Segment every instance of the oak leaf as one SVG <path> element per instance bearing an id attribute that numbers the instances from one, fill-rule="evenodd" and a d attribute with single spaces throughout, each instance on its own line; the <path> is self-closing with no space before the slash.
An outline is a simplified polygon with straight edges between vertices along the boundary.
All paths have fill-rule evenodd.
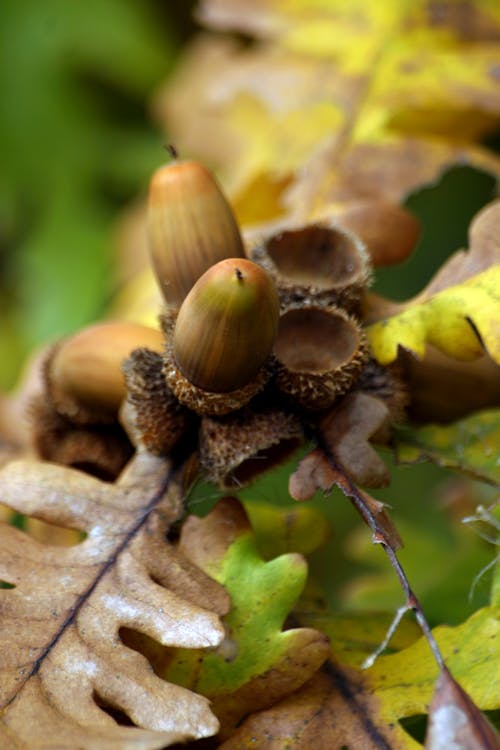
<path id="1" fill-rule="evenodd" d="M 406 427 L 398 429 L 394 436 L 396 455 L 399 463 L 413 463 L 420 460 L 428 459 L 442 466 L 455 469 L 500 487 L 500 465 L 498 459 L 498 447 L 500 443 L 500 409 L 493 409 L 476 413 L 448 425 L 431 424 L 420 427 Z"/>
<path id="2" fill-rule="evenodd" d="M 282 630 L 284 622 L 305 584 L 308 567 L 301 555 L 288 553 L 265 563 L 257 552 L 254 535 L 242 506 L 233 498 L 224 498 L 204 520 L 191 516 L 184 525 L 181 534 L 180 550 L 209 575 L 223 585 L 231 596 L 232 609 L 224 618 L 227 635 L 225 642 L 212 653 L 180 650 L 169 654 L 165 677 L 210 698 L 213 710 L 221 722 L 221 737 L 228 736 L 241 719 L 250 712 L 266 708 L 303 685 L 324 662 L 328 654 L 328 638 L 313 628 L 295 628 Z"/>
<path id="3" fill-rule="evenodd" d="M 364 486 L 376 487 L 385 486 L 389 480 L 388 470 L 369 442 L 375 434 L 386 435 L 389 418 L 389 413 L 384 403 L 379 399 L 363 392 L 357 391 L 346 396 L 341 402 L 320 419 L 318 427 L 323 445 L 342 468 L 358 483 Z M 290 493 L 297 500 L 309 499 L 318 488 L 328 492 L 334 483 L 327 465 L 319 459 L 321 451 L 316 450 L 301 461 L 297 469 L 291 476 L 289 485 Z"/>
<path id="4" fill-rule="evenodd" d="M 125 646 L 119 634 L 122 628 L 137 630 L 166 645 L 197 649 L 217 646 L 225 635 L 219 616 L 227 610 L 228 600 L 224 591 L 165 541 L 165 533 L 181 511 L 179 487 L 169 462 L 144 453 L 137 455 L 114 485 L 70 469 L 42 462 L 10 462 L 0 473 L 0 501 L 17 512 L 84 532 L 87 536 L 80 544 L 67 548 L 44 545 L 14 527 L 0 526 L 0 577 L 11 587 L 0 590 L 1 655 L 0 666 L 0 743 L 5 750 L 42 747 L 67 748 L 160 748 L 178 741 L 214 734 L 219 726 L 205 698 L 155 677 L 146 659 Z M 132 727 L 118 726 L 112 715 L 114 710 L 126 715 Z"/>
<path id="5" fill-rule="evenodd" d="M 381 201 L 398 204 L 413 190 L 436 179 L 448 166 L 466 162 L 498 174 L 500 162 L 493 152 L 478 144 L 483 136 L 497 127 L 500 118 L 499 41 L 500 17 L 493 3 L 468 2 L 443 4 L 437 12 L 435 4 L 426 0 L 406 5 L 394 0 L 381 8 L 358 2 L 348 5 L 337 0 L 312 5 L 306 0 L 294 3 L 204 0 L 198 13 L 206 25 L 216 30 L 241 32 L 257 38 L 250 48 L 225 39 L 204 37 L 195 41 L 177 75 L 156 103 L 179 147 L 208 161 L 218 163 L 243 223 L 263 222 L 288 213 L 316 217 L 326 212 L 335 214 L 352 201 Z"/>
<path id="6" fill-rule="evenodd" d="M 500 201 L 496 200 L 486 207 L 475 216 L 469 228 L 469 249 L 458 251 L 451 256 L 417 297 L 401 304 L 394 304 L 379 298 L 370 298 L 367 307 L 367 317 L 378 321 L 368 327 L 368 334 L 374 356 L 383 364 L 388 364 L 397 358 L 399 346 L 422 358 L 426 352 L 427 346 L 431 345 L 449 357 L 465 361 L 477 359 L 486 351 L 494 362 L 500 365 L 500 344 L 498 336 L 498 321 L 500 317 L 500 302 L 498 291 L 500 280 L 500 244 L 498 240 L 498 229 L 500 225 Z"/>
<path id="7" fill-rule="evenodd" d="M 399 346 L 411 351 L 418 356 L 423 357 L 428 342 L 450 357 L 466 361 L 480 357 L 485 349 L 496 363 L 500 365 L 500 340 L 498 336 L 498 321 L 500 317 L 500 299 L 498 293 L 500 285 L 500 263 L 462 283 L 437 293 L 423 302 L 411 303 L 400 313 L 384 319 L 370 326 L 368 332 L 373 354 L 381 364 L 388 364 L 396 359 Z"/>
<path id="8" fill-rule="evenodd" d="M 451 747 L 465 747 L 471 750 L 500 750 L 500 737 L 456 681 L 452 677 L 447 669 L 443 668 L 440 673 L 432 703 L 429 710 L 429 723 L 425 746 L 426 750 L 447 750 Z"/>
<path id="9" fill-rule="evenodd" d="M 371 637 L 365 643 L 362 637 L 353 638 L 354 628 L 338 627 L 338 618 L 300 612 L 296 613 L 301 623 L 318 625 L 331 639 L 331 658 L 314 677 L 298 691 L 267 710 L 250 716 L 219 750 L 307 750 L 313 747 L 340 750 L 344 747 L 372 750 L 416 750 L 423 746 L 404 729 L 403 720 L 427 714 L 438 671 L 424 638 L 412 641 L 412 634 L 408 632 L 409 645 L 402 642 L 397 652 L 380 657 L 370 669 L 361 669 Z M 497 595 L 490 606 L 483 608 L 458 627 L 437 627 L 434 633 L 451 672 L 462 687 L 455 686 L 464 696 L 469 711 L 479 722 L 477 705 L 483 710 L 497 710 L 500 706 L 498 658 L 495 644 L 500 635 Z M 491 729 L 495 744 L 464 745 L 479 750 L 497 748 L 498 737 Z"/>

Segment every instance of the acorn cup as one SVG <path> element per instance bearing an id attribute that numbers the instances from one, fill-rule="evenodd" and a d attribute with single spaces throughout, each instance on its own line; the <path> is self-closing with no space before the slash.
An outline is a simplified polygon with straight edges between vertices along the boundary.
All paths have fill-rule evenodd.
<path id="1" fill-rule="evenodd" d="M 259 410 L 248 407 L 223 417 L 204 417 L 201 421 L 199 436 L 199 450 L 200 466 L 206 478 L 223 489 L 232 489 L 247 485 L 257 476 L 285 461 L 301 444 L 304 438 L 302 426 L 297 417 L 280 409 L 270 408 Z"/>
<path id="2" fill-rule="evenodd" d="M 199 277 L 215 263 L 226 258 L 244 257 L 243 242 L 231 207 L 211 173 L 202 165 L 194 161 L 175 161 L 156 170 L 150 182 L 148 204 L 148 230 L 150 250 L 153 266 L 162 293 L 168 305 L 178 308 Z"/>
<path id="3" fill-rule="evenodd" d="M 305 307 L 298 303 L 289 305 L 281 315 L 278 332 L 273 351 L 277 363 L 275 376 L 277 388 L 306 409 L 318 410 L 330 407 L 337 397 L 345 393 L 355 382 L 368 356 L 368 344 L 364 333 L 358 322 L 343 309 L 333 306 L 325 307 L 314 305 Z"/>
<path id="4" fill-rule="evenodd" d="M 33 446 L 39 458 L 80 470 L 106 481 L 114 481 L 132 455 L 133 448 L 122 428 L 117 423 L 105 424 L 76 424 L 55 411 L 50 402 L 40 395 L 30 404 L 30 416 Z"/>
<path id="5" fill-rule="evenodd" d="M 174 315 L 167 313 L 162 319 L 167 341 L 164 369 L 164 374 L 169 387 L 180 401 L 199 414 L 224 414 L 241 407 L 263 388 L 270 375 L 269 358 L 277 332 L 279 317 L 279 301 L 274 284 L 263 268 L 245 259 L 227 259 L 212 266 L 196 283 L 184 301 L 174 322 Z"/>
<path id="6" fill-rule="evenodd" d="M 355 234 L 332 223 L 316 223 L 278 231 L 249 250 L 250 257 L 265 268 L 276 283 L 282 307 L 298 302 L 321 304 L 326 306 L 333 304 L 353 310 L 357 307 L 363 292 L 371 281 L 370 260 L 364 244 Z"/>
<path id="7" fill-rule="evenodd" d="M 141 347 L 133 351 L 123 364 L 122 368 L 127 385 L 127 397 L 120 408 L 120 421 L 134 446 L 139 450 L 147 450 L 156 455 L 168 455 L 186 433 L 196 420 L 195 416 L 179 403 L 168 387 L 163 376 L 163 360 L 160 354 Z"/>
<path id="8" fill-rule="evenodd" d="M 122 363 L 132 350 L 142 346 L 161 353 L 164 345 L 163 336 L 160 330 L 129 322 L 113 321 L 90 326 L 62 340 L 53 347 L 45 364 L 46 395 L 56 411 L 76 424 L 104 424 L 116 421 L 118 410 L 126 394 L 125 380 L 121 368 Z"/>

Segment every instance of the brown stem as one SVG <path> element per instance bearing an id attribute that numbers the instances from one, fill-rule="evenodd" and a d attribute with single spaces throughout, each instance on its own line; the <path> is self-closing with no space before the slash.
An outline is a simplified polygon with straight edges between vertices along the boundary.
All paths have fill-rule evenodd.
<path id="1" fill-rule="evenodd" d="M 387 515 L 380 511 L 381 505 L 365 492 L 357 487 L 338 464 L 331 453 L 320 438 L 319 443 L 325 454 L 335 477 L 335 483 L 353 503 L 365 522 L 373 530 L 373 542 L 381 545 L 398 577 L 406 598 L 406 609 L 412 610 L 439 667 L 444 668 L 444 660 L 418 599 L 412 589 L 405 572 L 396 554 L 398 536 Z"/>

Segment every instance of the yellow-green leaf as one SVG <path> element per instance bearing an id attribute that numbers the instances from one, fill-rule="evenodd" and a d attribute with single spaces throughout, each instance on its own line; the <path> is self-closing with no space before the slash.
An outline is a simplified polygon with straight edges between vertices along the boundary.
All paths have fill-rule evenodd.
<path id="1" fill-rule="evenodd" d="M 254 535 L 241 505 L 233 498 L 224 498 L 204 520 L 191 516 L 182 529 L 181 547 L 206 573 L 223 585 L 231 596 L 232 608 L 224 620 L 228 637 L 220 648 L 210 654 L 179 649 L 171 652 L 163 676 L 168 680 L 211 698 L 213 710 L 221 722 L 223 734 L 230 731 L 246 713 L 266 707 L 303 685 L 328 656 L 328 641 L 325 635 L 313 628 L 297 628 L 282 630 L 285 620 L 305 585 L 307 570 L 306 562 L 299 554 L 289 553 L 266 562 L 258 554 Z"/>
<path id="2" fill-rule="evenodd" d="M 500 410 L 494 409 L 474 414 L 447 426 L 431 424 L 418 428 L 405 427 L 396 432 L 396 453 L 399 463 L 413 463 L 419 460 L 428 459 L 442 466 L 456 469 L 493 484 L 500 486 L 500 460 L 499 456 L 500 436 Z"/>
<path id="3" fill-rule="evenodd" d="M 410 304 L 403 312 L 372 324 L 367 330 L 374 356 L 384 365 L 396 360 L 399 345 L 420 357 L 424 355 L 427 343 L 431 344 L 449 356 L 461 360 L 469 360 L 481 356 L 483 349 L 481 341 L 492 358 L 500 365 L 500 338 L 498 334 L 500 317 L 500 265 L 496 265 L 458 285 L 442 291 L 422 303 Z"/>
<path id="4" fill-rule="evenodd" d="M 447 166 L 466 162 L 499 173 L 500 163 L 496 155 L 478 143 L 500 122 L 500 46 L 494 33 L 500 26 L 500 15 L 495 2 L 446 3 L 438 9 L 428 0 L 393 0 L 382 3 L 298 0 L 259 2 L 224 0 L 204 0 L 200 14 L 206 24 L 218 30 L 235 30 L 257 37 L 256 45 L 241 47 L 221 37 L 196 41 L 166 93 L 164 112 L 175 141 L 184 150 L 221 165 L 226 186 L 230 189 L 243 222 L 263 221 L 291 211 L 301 215 L 318 215 L 355 199 L 382 199 L 398 202 L 412 190 L 436 179 Z M 274 195 L 271 204 L 259 198 L 263 195 Z"/>

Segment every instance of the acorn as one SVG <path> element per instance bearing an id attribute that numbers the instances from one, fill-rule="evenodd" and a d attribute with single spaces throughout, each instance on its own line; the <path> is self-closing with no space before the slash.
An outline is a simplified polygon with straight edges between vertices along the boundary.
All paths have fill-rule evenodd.
<path id="1" fill-rule="evenodd" d="M 175 307 L 179 306 L 199 277 L 215 263 L 226 258 L 244 257 L 243 241 L 232 209 L 212 174 L 203 165 L 193 161 L 174 161 L 156 170 L 150 182 L 148 202 L 148 230 L 150 251 L 154 270 L 162 293 L 167 303 Z"/>
<path id="2" fill-rule="evenodd" d="M 179 400 L 200 414 L 222 414 L 239 408 L 264 386 L 270 374 L 268 362 L 277 332 L 279 317 L 279 300 L 274 284 L 264 269 L 247 259 L 225 259 L 211 267 L 196 283 L 182 304 L 172 329 L 172 318 L 164 317 L 163 322 L 166 328 L 167 348 L 164 371 L 167 383 Z"/>
<path id="3" fill-rule="evenodd" d="M 404 207 L 382 200 L 365 199 L 357 201 L 350 201 L 335 210 L 334 219 L 342 227 L 354 233 L 362 240 L 366 247 L 372 263 L 375 267 L 388 266 L 403 262 L 409 257 L 415 248 L 420 238 L 420 223 L 414 215 Z"/>
<path id="4" fill-rule="evenodd" d="M 120 406 L 126 394 L 125 380 L 121 368 L 122 362 L 134 348 L 145 347 L 161 353 L 164 345 L 163 336 L 160 330 L 129 322 L 113 321 L 90 326 L 63 340 L 54 346 L 45 365 L 45 375 L 47 396 L 57 412 L 77 424 L 93 424 L 114 422 Z"/>
<path id="5" fill-rule="evenodd" d="M 279 389 L 296 403 L 307 409 L 318 410 L 327 408 L 353 385 L 368 357 L 368 345 L 366 337 L 359 323 L 343 309 L 332 305 L 327 307 L 316 305 L 303 306 L 300 302 L 288 305 L 281 315 L 278 332 L 273 351 L 276 362 L 276 383 Z"/>
<path id="6" fill-rule="evenodd" d="M 368 254 L 364 244 L 356 235 L 332 222 L 324 222 L 278 230 L 249 250 L 250 257 L 265 268 L 276 283 L 282 307 L 298 302 L 328 305 L 335 304 L 352 310 L 356 308 L 364 291 L 371 281 L 371 268 Z"/>

